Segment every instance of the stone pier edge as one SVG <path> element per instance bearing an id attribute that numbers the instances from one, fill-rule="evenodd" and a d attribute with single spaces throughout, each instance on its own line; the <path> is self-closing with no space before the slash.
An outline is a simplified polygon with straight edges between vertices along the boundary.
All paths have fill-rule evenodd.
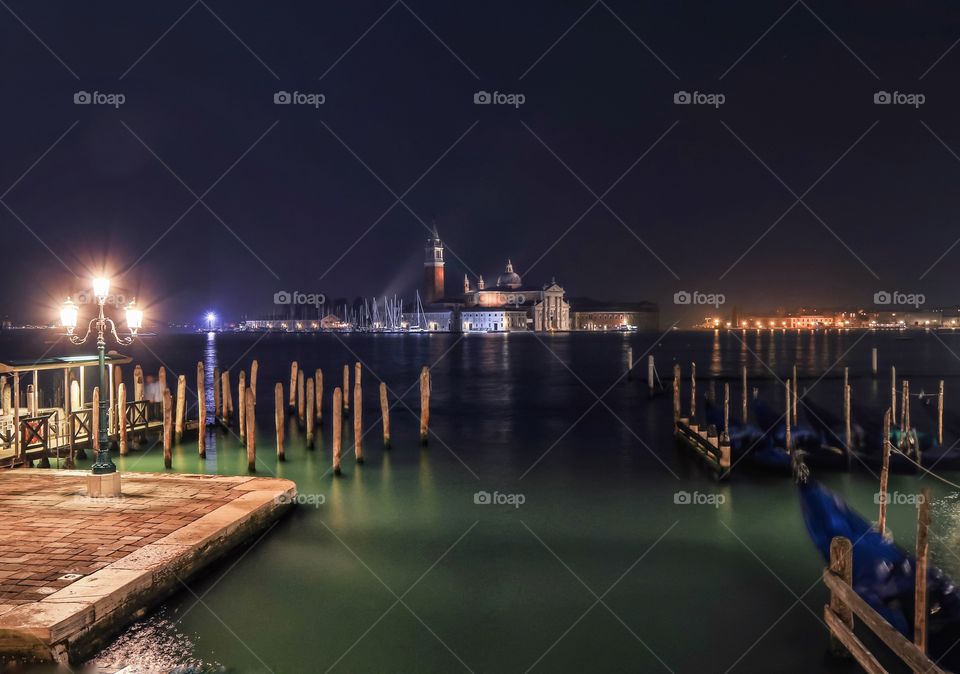
<path id="1" fill-rule="evenodd" d="M 95 654 L 125 628 L 181 588 L 182 584 L 231 550 L 248 542 L 284 513 L 295 501 L 296 485 L 287 479 L 234 476 L 217 476 L 176 473 L 125 473 L 122 480 L 179 479 L 195 478 L 236 484 L 232 489 L 245 492 L 213 511 L 37 602 L 22 605 L 0 616 L 0 657 L 17 657 L 35 661 L 80 662 Z M 84 475 L 82 471 L 57 471 L 57 475 Z"/>

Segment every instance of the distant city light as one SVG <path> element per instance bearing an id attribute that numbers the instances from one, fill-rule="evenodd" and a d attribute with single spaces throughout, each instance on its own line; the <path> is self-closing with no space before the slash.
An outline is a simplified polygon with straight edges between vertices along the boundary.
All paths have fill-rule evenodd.
<path id="1" fill-rule="evenodd" d="M 207 327 L 212 330 L 214 328 L 216 320 L 216 314 L 213 312 L 208 312 L 206 315 Z"/>

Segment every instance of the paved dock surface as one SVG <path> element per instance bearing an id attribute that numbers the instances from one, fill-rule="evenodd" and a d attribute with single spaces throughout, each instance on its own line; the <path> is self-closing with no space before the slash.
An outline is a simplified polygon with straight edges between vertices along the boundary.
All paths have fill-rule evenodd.
<path id="1" fill-rule="evenodd" d="M 218 557 L 262 530 L 290 504 L 296 488 L 289 480 L 248 477 L 138 473 L 124 473 L 121 498 L 90 499 L 86 495 L 86 471 L 18 470 L 0 471 L 0 655 L 41 660 L 76 661 L 91 654 L 145 610 L 181 587 L 179 583 Z"/>

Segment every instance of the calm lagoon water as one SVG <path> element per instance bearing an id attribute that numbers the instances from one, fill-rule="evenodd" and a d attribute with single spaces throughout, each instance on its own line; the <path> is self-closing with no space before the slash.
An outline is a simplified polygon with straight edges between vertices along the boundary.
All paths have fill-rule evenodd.
<path id="1" fill-rule="evenodd" d="M 192 387 L 197 360 L 238 372 L 258 358 L 261 401 L 257 411 L 258 475 L 291 478 L 307 499 L 262 538 L 217 564 L 128 631 L 97 659 L 102 664 L 198 665 L 200 669 L 235 672 L 578 672 L 582 671 L 765 672 L 857 671 L 826 656 L 826 633 L 820 618 L 827 594 L 818 580 L 823 565 L 805 534 L 794 486 L 788 478 L 738 470 L 730 481 L 719 486 L 673 441 L 670 394 L 647 395 L 643 354 L 649 350 L 667 387 L 674 362 L 696 361 L 704 390 L 728 380 L 737 401 L 739 367 L 747 365 L 760 396 L 782 407 L 781 377 L 796 363 L 811 400 L 839 414 L 842 366 L 850 366 L 854 401 L 878 420 L 889 395 L 889 366 L 894 363 L 916 391 L 935 391 L 938 378 L 947 379 L 947 442 L 960 438 L 956 397 L 960 392 L 960 335 L 919 333 L 909 342 L 881 332 L 751 333 L 676 332 L 658 335 L 174 335 L 151 338 L 129 351 L 148 373 L 163 364 L 172 373 L 186 373 Z M 331 475 L 330 418 L 312 452 L 291 420 L 288 426 L 287 462 L 275 461 L 271 388 L 278 380 L 287 386 L 293 358 L 309 371 L 321 366 L 326 378 L 324 410 L 345 363 L 364 362 L 365 465 L 345 459 L 342 477 Z M 890 489 L 908 492 L 928 484 L 935 494 L 932 552 L 935 562 L 960 579 L 959 510 L 953 489 L 929 478 L 895 475 Z M 198 458 L 194 439 L 174 449 L 174 470 L 195 473 L 246 474 L 245 451 L 233 433 L 210 434 L 206 461 Z M 864 469 L 819 476 L 865 514 L 875 517 L 876 478 Z M 418 446 L 418 372 L 423 364 L 434 365 L 429 447 Z M 0 355 L 21 356 L 68 352 L 68 346 L 9 332 L 0 338 Z M 393 449 L 382 450 L 376 384 L 380 379 L 403 401 L 392 411 Z M 163 471 L 160 447 L 142 447 L 117 462 L 123 471 Z M 889 519 L 896 539 L 913 547 L 915 510 L 893 505 Z M 677 505 L 677 491 L 724 497 L 721 505 Z M 523 505 L 474 503 L 477 491 L 523 496 Z M 628 346 L 639 362 L 634 382 L 622 378 Z M 870 377 L 870 350 L 879 346 L 881 377 Z M 352 425 L 345 423 L 345 449 L 352 446 Z"/>

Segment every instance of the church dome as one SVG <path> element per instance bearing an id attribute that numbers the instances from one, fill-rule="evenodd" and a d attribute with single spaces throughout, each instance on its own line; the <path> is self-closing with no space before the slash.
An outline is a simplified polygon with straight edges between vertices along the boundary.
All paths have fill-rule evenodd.
<path id="1" fill-rule="evenodd" d="M 513 270 L 512 262 L 508 259 L 504 273 L 499 276 L 497 282 L 497 286 L 515 289 L 521 287 L 522 283 L 521 277 Z"/>

